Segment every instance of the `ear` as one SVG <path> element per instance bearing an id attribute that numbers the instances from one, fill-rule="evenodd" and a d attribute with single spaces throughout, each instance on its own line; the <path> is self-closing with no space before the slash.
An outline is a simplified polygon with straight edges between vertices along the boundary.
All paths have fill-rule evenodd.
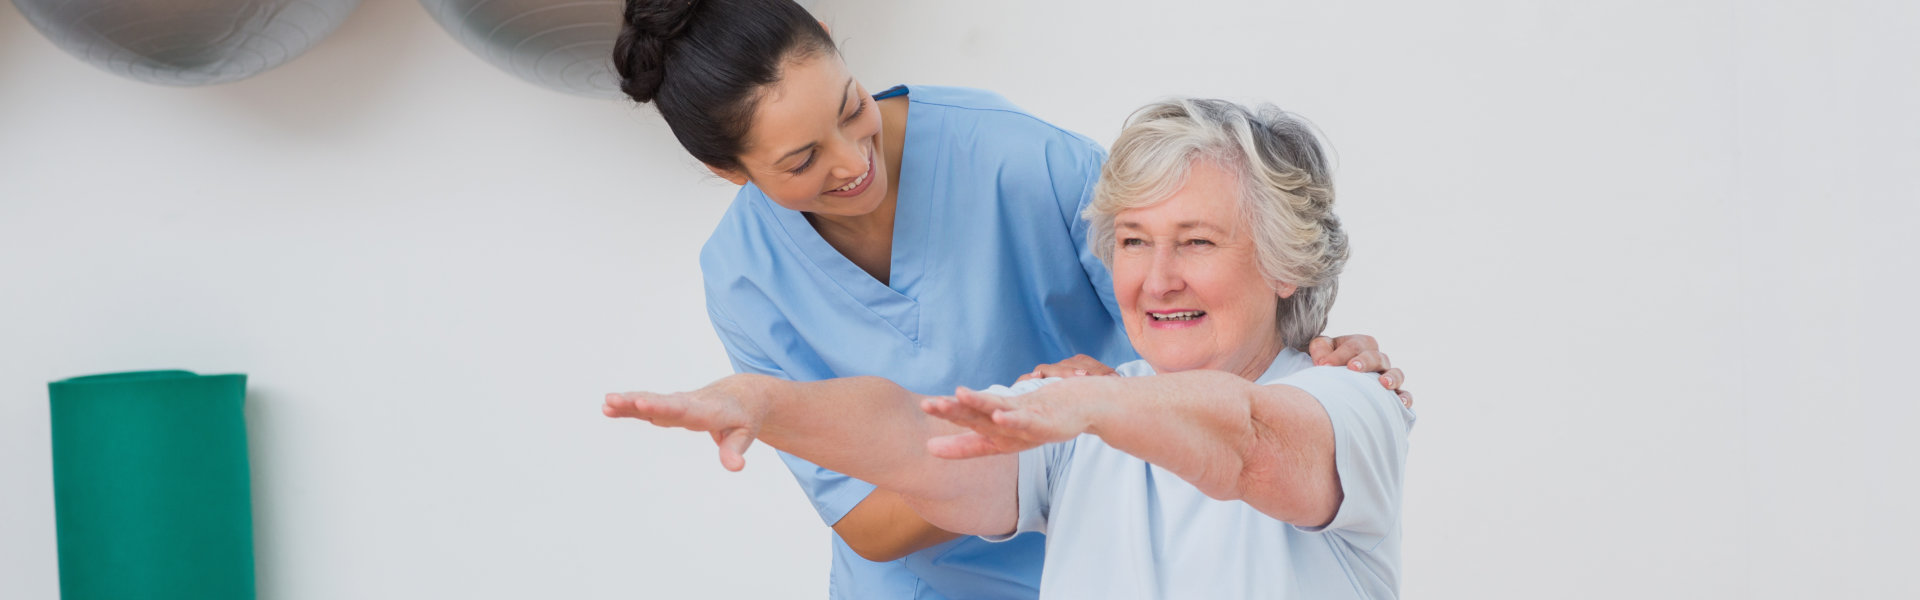
<path id="1" fill-rule="evenodd" d="M 743 173 L 729 169 L 725 169 L 708 164 L 702 163 L 707 168 L 716 176 L 726 180 L 736 185 L 745 185 L 749 182 L 749 178 Z"/>
<path id="2" fill-rule="evenodd" d="M 824 31 L 831 37 L 831 28 L 823 21 L 817 20 L 817 22 Z"/>
<path id="3" fill-rule="evenodd" d="M 1290 297 L 1297 292 L 1298 287 L 1294 284 L 1278 281 L 1271 281 L 1270 279 L 1269 283 L 1273 288 L 1279 298 L 1285 299 Z"/>

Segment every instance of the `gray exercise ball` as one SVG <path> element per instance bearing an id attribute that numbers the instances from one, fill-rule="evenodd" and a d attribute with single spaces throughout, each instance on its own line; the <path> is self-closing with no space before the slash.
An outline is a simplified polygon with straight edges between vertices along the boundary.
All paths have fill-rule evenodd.
<path id="1" fill-rule="evenodd" d="M 247 78 L 287 62 L 311 48 L 340 26 L 361 0 L 13 0 L 31 24 L 64 51 L 109 72 L 142 81 L 166 85 L 189 86 L 223 83 Z"/>
<path id="2" fill-rule="evenodd" d="M 494 65 L 522 79 L 553 90 L 595 98 L 622 99 L 610 54 L 621 29 L 624 0 L 419 0 L 437 22 L 467 48 Z"/>

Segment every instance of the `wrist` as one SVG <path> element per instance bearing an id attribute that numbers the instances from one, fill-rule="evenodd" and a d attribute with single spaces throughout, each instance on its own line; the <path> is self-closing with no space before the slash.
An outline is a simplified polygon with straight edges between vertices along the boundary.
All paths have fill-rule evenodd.
<path id="1" fill-rule="evenodd" d="M 780 386 L 786 382 L 778 378 L 766 375 L 747 373 L 731 375 L 719 382 L 719 386 L 738 403 L 742 410 L 754 417 L 756 422 L 762 422 L 772 411 L 777 395 L 781 390 Z"/>
<path id="2" fill-rule="evenodd" d="M 1074 400 L 1076 412 L 1080 415 L 1084 433 L 1101 435 L 1102 426 L 1110 426 L 1115 418 L 1124 412 L 1125 403 L 1123 378 L 1114 376 L 1076 378 L 1060 384 L 1073 383 L 1080 388 L 1071 395 Z"/>

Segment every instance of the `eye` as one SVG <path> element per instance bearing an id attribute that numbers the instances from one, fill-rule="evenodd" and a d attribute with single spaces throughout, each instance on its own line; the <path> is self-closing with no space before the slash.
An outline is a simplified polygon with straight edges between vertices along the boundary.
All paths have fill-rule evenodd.
<path id="1" fill-rule="evenodd" d="M 843 125 L 855 120 L 863 114 L 869 100 L 863 96 L 857 103 L 854 111 L 842 121 Z"/>
<path id="2" fill-rule="evenodd" d="M 1186 243 L 1192 246 L 1214 246 L 1215 244 L 1210 240 L 1199 238 L 1188 239 Z"/>
<path id="3" fill-rule="evenodd" d="M 790 174 L 798 174 L 804 171 L 812 165 L 817 152 L 810 152 L 806 159 L 796 167 L 788 171 Z"/>
<path id="4" fill-rule="evenodd" d="M 1124 238 L 1118 243 L 1123 247 L 1138 247 L 1143 246 L 1146 244 L 1145 240 L 1138 238 Z"/>

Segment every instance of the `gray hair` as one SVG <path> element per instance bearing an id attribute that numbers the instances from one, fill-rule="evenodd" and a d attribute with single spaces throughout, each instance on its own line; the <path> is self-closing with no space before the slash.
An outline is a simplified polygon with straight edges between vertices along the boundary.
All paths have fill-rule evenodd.
<path id="1" fill-rule="evenodd" d="M 1095 188 L 1093 200 L 1082 215 L 1091 223 L 1089 244 L 1099 258 L 1111 269 L 1115 240 L 1115 220 L 1120 211 L 1159 204 L 1184 186 L 1195 161 L 1206 160 L 1238 176 L 1242 214 L 1255 245 L 1258 266 L 1266 280 L 1290 283 L 1298 288 L 1291 297 L 1279 300 L 1277 326 L 1286 346 L 1301 350 L 1324 329 L 1337 292 L 1337 279 L 1349 255 L 1347 236 L 1333 210 L 1334 190 L 1326 154 L 1312 127 L 1298 116 L 1266 104 L 1252 110 L 1229 101 L 1206 99 L 1177 99 L 1153 103 L 1135 112 L 1116 141 Z"/>

